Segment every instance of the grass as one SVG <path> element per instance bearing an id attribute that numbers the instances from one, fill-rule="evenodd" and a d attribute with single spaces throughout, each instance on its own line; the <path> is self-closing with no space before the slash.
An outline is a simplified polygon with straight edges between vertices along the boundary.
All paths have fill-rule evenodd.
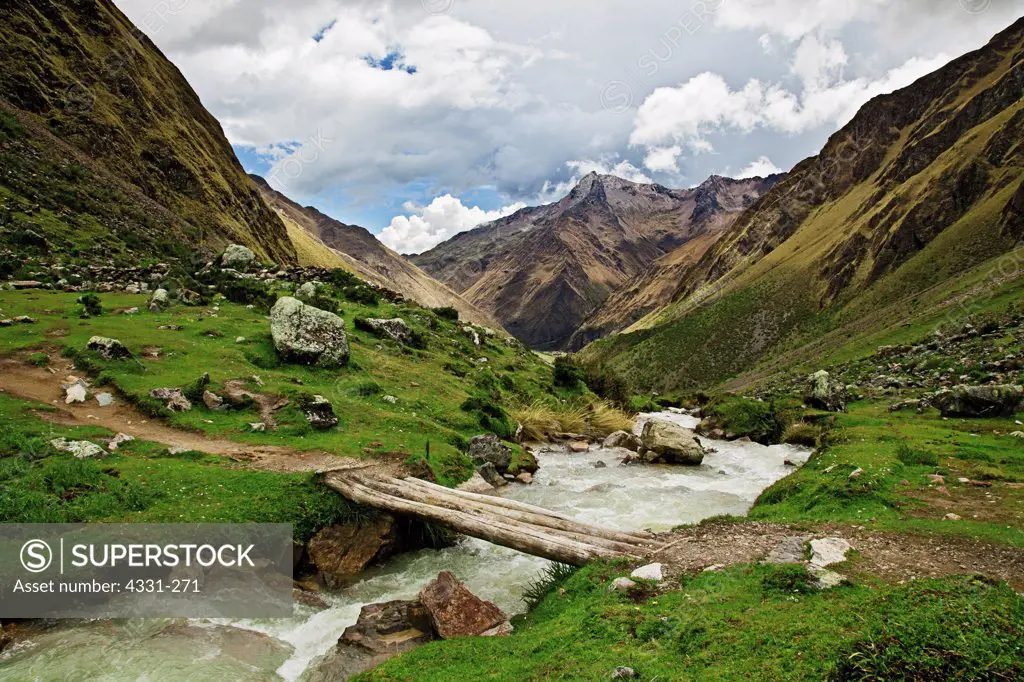
<path id="1" fill-rule="evenodd" d="M 429 644 L 363 675 L 360 680 L 607 680 L 618 665 L 632 667 L 642 680 L 736 680 L 907 679 L 1010 680 L 1024 674 L 1021 652 L 1024 606 L 1010 588 L 966 577 L 943 580 L 921 580 L 905 586 L 875 585 L 845 586 L 823 593 L 805 590 L 806 573 L 797 567 L 741 566 L 693 577 L 678 590 L 638 599 L 606 590 L 609 582 L 625 570 L 610 564 L 592 564 L 573 575 L 516 624 L 516 634 L 507 638 L 469 638 Z"/>
<path id="2" fill-rule="evenodd" d="M 538 400 L 524 406 L 513 407 L 510 414 L 523 427 L 522 438 L 526 441 L 545 441 L 558 434 L 577 434 L 594 438 L 602 438 L 618 430 L 632 431 L 634 418 L 606 401 L 578 399 L 567 403 L 552 404 L 551 400 Z"/>

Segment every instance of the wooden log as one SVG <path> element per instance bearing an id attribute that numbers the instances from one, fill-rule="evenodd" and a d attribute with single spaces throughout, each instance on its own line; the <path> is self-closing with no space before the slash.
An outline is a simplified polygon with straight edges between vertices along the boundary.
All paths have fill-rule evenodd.
<path id="1" fill-rule="evenodd" d="M 481 517 L 458 511 L 407 500 L 375 490 L 360 483 L 343 474 L 329 474 L 325 480 L 326 484 L 354 502 L 444 525 L 458 532 L 537 556 L 572 565 L 582 565 L 592 560 L 623 557 L 623 553 L 574 541 L 566 538 L 541 532 L 538 528 L 515 522 L 506 522 L 496 517 Z"/>
<path id="2" fill-rule="evenodd" d="M 489 505 L 457 495 L 450 495 L 410 485 L 400 479 L 381 479 L 359 476 L 354 479 L 373 489 L 408 500 L 447 508 L 489 518 L 496 516 L 505 520 L 518 522 L 543 528 L 545 533 L 561 536 L 576 541 L 631 555 L 647 552 L 650 548 L 631 540 L 623 541 L 605 536 L 615 534 L 541 515 Z M 590 530 L 598 531 L 598 534 L 590 534 Z"/>
<path id="3" fill-rule="evenodd" d="M 642 531 L 622 531 L 605 529 L 579 521 L 566 514 L 557 512 L 533 505 L 492 495 L 486 495 L 451 489 L 419 479 L 411 478 L 397 479 L 411 485 L 442 494 L 456 495 L 459 499 L 466 499 L 490 505 L 539 515 L 567 522 L 575 525 L 580 531 L 598 537 L 603 537 L 617 541 L 636 544 L 651 544 L 656 538 L 655 534 Z"/>

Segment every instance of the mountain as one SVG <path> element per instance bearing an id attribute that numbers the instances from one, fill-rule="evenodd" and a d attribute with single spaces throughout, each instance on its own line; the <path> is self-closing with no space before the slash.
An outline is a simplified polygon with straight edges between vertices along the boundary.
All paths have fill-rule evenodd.
<path id="1" fill-rule="evenodd" d="M 1024 194 L 1024 103 L 1024 20 L 1019 20 L 981 49 L 965 55 L 898 92 L 874 98 L 813 157 L 798 164 L 788 176 L 747 210 L 699 260 L 683 269 L 671 303 L 647 316 L 624 333 L 591 344 L 581 357 L 631 378 L 635 386 L 664 391 L 692 389 L 737 377 L 730 385 L 739 388 L 791 361 L 813 362 L 815 357 L 903 325 L 934 323 L 967 315 L 972 304 L 995 296 L 1009 283 L 1021 277 Z"/>
<path id="2" fill-rule="evenodd" d="M 263 199 L 282 219 L 299 251 L 299 260 L 304 264 L 328 267 L 342 267 L 370 282 L 397 292 L 421 305 L 433 308 L 452 307 L 460 312 L 461 319 L 497 329 L 502 327 L 493 317 L 478 308 L 384 245 L 365 228 L 344 224 L 311 207 L 303 207 L 274 189 L 261 177 L 253 175 L 251 179 L 256 184 Z"/>
<path id="3" fill-rule="evenodd" d="M 675 190 L 654 184 L 637 184 L 617 177 L 590 173 L 562 200 L 548 205 L 523 209 L 512 215 L 461 234 L 410 260 L 481 308 L 493 314 L 514 335 L 538 349 L 563 349 L 588 315 L 598 309 L 616 290 L 652 269 L 654 263 L 690 245 L 692 253 L 702 253 L 734 215 L 774 183 L 777 178 L 738 181 L 715 177 L 694 190 Z"/>
<path id="4" fill-rule="evenodd" d="M 191 255 L 199 248 L 210 252 L 231 242 L 246 244 L 266 259 L 287 263 L 296 261 L 296 252 L 280 219 L 267 207 L 239 163 L 217 120 L 206 109 L 179 71 L 109 0 L 5 0 L 0 8 L 0 243 L 18 246 L 30 243 L 56 254 L 137 262 L 140 256 Z"/>

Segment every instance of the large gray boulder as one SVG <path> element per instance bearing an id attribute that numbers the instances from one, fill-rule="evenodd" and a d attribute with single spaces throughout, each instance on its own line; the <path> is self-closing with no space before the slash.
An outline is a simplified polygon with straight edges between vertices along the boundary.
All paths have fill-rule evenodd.
<path id="1" fill-rule="evenodd" d="M 846 408 L 848 397 L 845 386 L 839 381 L 835 379 L 825 369 L 809 376 L 804 398 L 805 402 L 812 407 L 831 412 L 844 412 Z"/>
<path id="2" fill-rule="evenodd" d="M 959 386 L 941 391 L 933 397 L 932 402 L 945 417 L 1011 417 L 1024 406 L 1024 387 L 1016 385 L 1002 385 L 1000 386 Z"/>
<path id="3" fill-rule="evenodd" d="M 409 325 L 401 318 L 393 319 L 367 319 L 363 321 L 363 324 L 378 336 L 389 338 L 401 344 L 408 344 L 411 340 L 413 335 L 413 331 Z"/>
<path id="4" fill-rule="evenodd" d="M 335 368 L 347 365 L 350 352 L 343 320 L 335 314 L 307 305 L 295 298 L 285 297 L 278 300 L 271 312 L 271 331 L 275 347 L 282 356 L 294 362 L 328 368 Z"/>
<path id="5" fill-rule="evenodd" d="M 155 291 L 151 297 L 148 304 L 148 309 L 154 313 L 158 313 L 168 309 L 171 307 L 171 301 L 169 293 L 166 289 L 160 288 Z"/>
<path id="6" fill-rule="evenodd" d="M 705 455 L 705 451 L 696 435 L 693 431 L 672 423 L 655 420 L 651 420 L 644 425 L 641 437 L 642 444 L 639 453 L 643 461 L 650 463 L 693 465 L 700 465 Z"/>
<path id="7" fill-rule="evenodd" d="M 493 464 L 498 473 L 503 475 L 508 472 L 512 459 L 512 450 L 495 435 L 482 435 L 471 438 L 467 455 L 478 466 L 488 463 Z"/>
<path id="8" fill-rule="evenodd" d="M 221 265 L 223 268 L 236 270 L 242 272 L 249 270 L 255 264 L 256 256 L 254 252 L 243 245 L 231 244 L 225 251 L 221 259 Z"/>

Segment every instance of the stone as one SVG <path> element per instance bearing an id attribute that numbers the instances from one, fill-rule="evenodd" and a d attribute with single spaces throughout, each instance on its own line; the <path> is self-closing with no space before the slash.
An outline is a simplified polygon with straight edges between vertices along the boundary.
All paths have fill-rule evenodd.
<path id="1" fill-rule="evenodd" d="M 822 590 L 832 589 L 841 585 L 846 579 L 843 575 L 814 564 L 809 564 L 807 567 L 808 574 L 814 578 L 812 585 L 815 589 Z"/>
<path id="2" fill-rule="evenodd" d="M 644 424 L 641 436 L 642 447 L 639 453 L 644 462 L 653 463 L 699 465 L 703 462 L 705 450 L 694 432 L 672 423 L 655 420 L 650 420 Z"/>
<path id="3" fill-rule="evenodd" d="M 596 461 L 598 462 L 594 462 L 592 466 L 597 469 L 600 469 L 607 468 L 607 464 L 605 462 L 601 461 Z"/>
<path id="4" fill-rule="evenodd" d="M 616 431 L 608 436 L 603 442 L 602 447 L 608 449 L 623 448 L 635 452 L 639 450 L 642 445 L 640 438 L 634 434 L 624 431 Z"/>
<path id="5" fill-rule="evenodd" d="M 150 298 L 148 304 L 149 311 L 155 313 L 163 312 L 171 307 L 171 301 L 169 293 L 166 289 L 160 288 L 155 291 Z"/>
<path id="6" fill-rule="evenodd" d="M 13 318 L 13 322 L 17 324 L 34 324 L 38 321 L 36 319 L 26 315 L 18 316 Z"/>
<path id="7" fill-rule="evenodd" d="M 121 314 L 128 315 L 137 315 L 140 311 L 138 307 L 131 307 L 123 310 Z"/>
<path id="8" fill-rule="evenodd" d="M 629 578 L 625 577 L 619 577 L 612 581 L 607 591 L 627 592 L 632 588 L 636 587 L 637 583 Z"/>
<path id="9" fill-rule="evenodd" d="M 783 539 L 766 557 L 762 562 L 768 564 L 780 564 L 803 563 L 805 560 L 805 545 L 812 536 L 791 536 Z"/>
<path id="10" fill-rule="evenodd" d="M 419 600 L 393 601 L 381 604 L 372 604 L 362 607 L 356 623 L 345 630 L 339 642 L 358 646 L 374 653 L 398 653 L 435 639 L 434 630 L 429 612 Z"/>
<path id="11" fill-rule="evenodd" d="M 124 433 L 119 433 L 109 442 L 108 449 L 112 452 L 117 451 L 121 445 L 135 440 L 134 437 Z"/>
<path id="12" fill-rule="evenodd" d="M 839 538 L 812 539 L 810 543 L 811 553 L 810 563 L 823 568 L 833 564 L 845 562 L 846 558 L 846 554 L 853 548 L 845 539 Z"/>
<path id="13" fill-rule="evenodd" d="M 498 488 L 507 485 L 507 481 L 503 477 L 497 470 L 495 466 L 492 462 L 486 462 L 477 468 L 477 472 L 491 487 Z"/>
<path id="14" fill-rule="evenodd" d="M 472 437 L 470 441 L 467 455 L 477 466 L 486 463 L 492 463 L 500 475 L 506 473 L 511 465 L 512 457 L 512 450 L 495 435 L 489 434 Z"/>
<path id="15" fill-rule="evenodd" d="M 590 451 L 590 444 L 586 442 L 580 441 L 575 441 L 569 442 L 566 446 L 569 452 L 576 453 L 585 453 Z"/>
<path id="16" fill-rule="evenodd" d="M 393 319 L 366 319 L 361 322 L 365 326 L 378 336 L 389 338 L 401 344 L 409 344 L 413 338 L 413 330 L 403 319 L 399 318 Z"/>
<path id="17" fill-rule="evenodd" d="M 107 407 L 111 406 L 114 402 L 114 396 L 107 392 L 96 393 L 94 397 L 96 400 L 100 407 Z"/>
<path id="18" fill-rule="evenodd" d="M 337 368 L 347 366 L 349 359 L 349 346 L 343 320 L 335 314 L 309 306 L 294 298 L 284 297 L 277 301 L 271 312 L 271 331 L 275 347 L 280 354 L 290 361 L 327 368 Z"/>
<path id="19" fill-rule="evenodd" d="M 521 484 L 529 485 L 532 484 L 534 479 L 532 474 L 528 472 L 522 472 L 516 476 L 516 481 Z"/>
<path id="20" fill-rule="evenodd" d="M 192 403 L 179 391 L 168 400 L 167 407 L 170 411 L 182 413 L 188 412 L 192 410 Z"/>
<path id="21" fill-rule="evenodd" d="M 842 383 L 835 379 L 824 369 L 808 377 L 804 398 L 805 402 L 810 406 L 819 409 L 832 412 L 845 412 L 848 398 L 845 387 Z"/>
<path id="22" fill-rule="evenodd" d="M 928 477 L 930 483 L 941 485 L 945 485 L 945 479 L 943 475 L 935 474 L 929 474 Z"/>
<path id="23" fill-rule="evenodd" d="M 399 399 L 395 396 L 390 395 L 386 395 L 381 398 L 385 402 L 392 405 L 397 405 Z"/>
<path id="24" fill-rule="evenodd" d="M 373 563 L 389 558 L 400 548 L 395 519 L 387 514 L 379 514 L 369 521 L 358 524 L 336 525 L 321 530 L 309 541 L 307 551 L 311 562 L 321 573 L 328 588 L 338 589 L 357 577 L 364 569 Z"/>
<path id="25" fill-rule="evenodd" d="M 482 494 L 494 494 L 495 488 L 482 477 L 478 471 L 474 471 L 470 479 L 457 486 L 457 489 L 467 492 Z"/>
<path id="26" fill-rule="evenodd" d="M 492 603 L 480 599 L 474 595 L 448 571 L 442 571 L 436 579 L 421 590 L 419 598 L 430 615 L 435 630 L 442 639 L 469 636 L 478 636 L 501 625 L 509 620 L 505 613 Z"/>
<path id="27" fill-rule="evenodd" d="M 1015 385 L 993 386 L 958 386 L 951 389 L 943 389 L 934 395 L 932 402 L 940 411 L 943 417 L 1011 417 L 1024 406 L 1024 387 Z"/>
<path id="28" fill-rule="evenodd" d="M 848 478 L 853 479 L 857 479 L 861 477 L 863 473 L 863 469 L 858 467 L 854 471 L 850 473 Z"/>
<path id="29" fill-rule="evenodd" d="M 944 520 L 951 521 L 958 521 L 962 520 L 962 517 L 954 513 L 949 513 L 944 516 Z"/>
<path id="30" fill-rule="evenodd" d="M 92 336 L 87 345 L 88 350 L 96 351 L 100 356 L 106 360 L 111 361 L 127 359 L 132 357 L 131 353 L 120 341 L 116 339 L 97 336 Z"/>
<path id="31" fill-rule="evenodd" d="M 317 293 L 317 285 L 312 282 L 306 282 L 297 289 L 295 293 L 296 298 L 306 301 L 314 298 Z"/>
<path id="32" fill-rule="evenodd" d="M 87 388 L 83 383 L 79 381 L 67 387 L 65 401 L 66 404 L 83 403 L 87 400 L 88 394 Z"/>
<path id="33" fill-rule="evenodd" d="M 629 667 L 621 666 L 615 668 L 612 675 L 612 680 L 627 680 L 638 679 L 639 677 L 635 670 Z"/>
<path id="34" fill-rule="evenodd" d="M 224 399 L 209 390 L 205 390 L 203 393 L 203 402 L 207 409 L 214 410 L 218 410 L 224 408 Z"/>
<path id="35" fill-rule="evenodd" d="M 309 423 L 314 429 L 321 430 L 326 430 L 334 428 L 338 425 L 339 421 L 330 402 L 324 397 L 320 395 L 313 395 L 299 400 L 298 405 Z"/>
<path id="36" fill-rule="evenodd" d="M 59 438 L 50 441 L 50 445 L 58 451 L 68 453 L 79 459 L 84 459 L 101 457 L 107 454 L 103 448 L 93 443 L 86 441 L 70 441 L 65 438 Z"/>
<path id="37" fill-rule="evenodd" d="M 236 270 L 240 272 L 245 272 L 252 268 L 256 260 L 256 255 L 252 250 L 244 246 L 236 244 L 228 246 L 221 258 L 221 265 L 223 268 Z"/>
<path id="38" fill-rule="evenodd" d="M 630 577 L 634 579 L 639 579 L 657 581 L 659 582 L 663 580 L 663 565 L 659 563 L 653 563 L 648 565 L 638 568 L 632 572 Z"/>

